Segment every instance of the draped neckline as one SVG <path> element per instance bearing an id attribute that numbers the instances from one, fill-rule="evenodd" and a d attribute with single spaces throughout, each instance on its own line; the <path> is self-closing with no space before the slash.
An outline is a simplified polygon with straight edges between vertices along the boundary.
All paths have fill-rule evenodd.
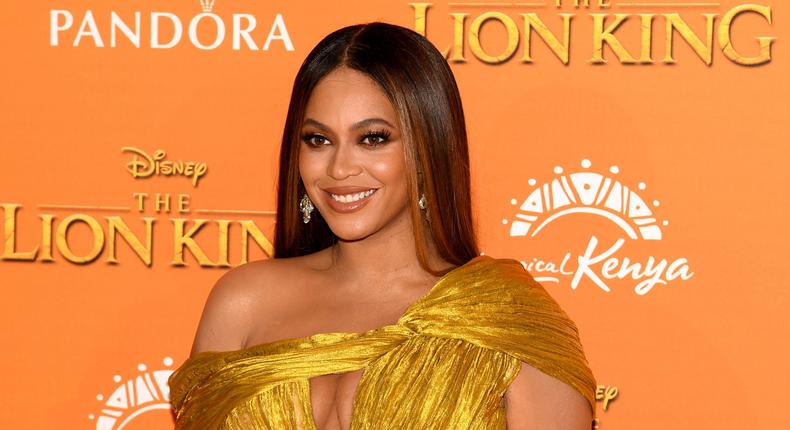
<path id="1" fill-rule="evenodd" d="M 309 342 L 320 338 L 327 339 L 335 338 L 342 339 L 353 337 L 362 336 L 402 326 L 404 319 L 416 308 L 432 297 L 441 286 L 447 282 L 450 278 L 476 262 L 485 259 L 491 259 L 491 257 L 484 255 L 479 255 L 471 259 L 465 263 L 452 269 L 440 277 L 431 287 L 428 292 L 408 306 L 395 323 L 387 324 L 362 332 L 346 331 L 322 332 L 300 337 L 283 338 L 268 342 L 251 345 L 237 350 L 223 352 L 230 353 L 251 352 L 263 349 L 264 350 L 276 346 L 290 343 L 303 342 Z M 213 353 L 222 353 L 217 351 L 203 351 L 196 354 Z"/>
<path id="2" fill-rule="evenodd" d="M 250 418 L 256 423 L 296 421 L 310 428 L 315 425 L 311 382 L 313 378 L 327 374 L 345 374 L 362 368 L 362 377 L 372 371 L 363 392 L 361 379 L 354 388 L 351 420 L 361 428 L 371 428 L 375 416 L 398 416 L 408 421 L 411 412 L 413 425 L 436 418 L 417 404 L 411 404 L 412 409 L 399 412 L 401 403 L 416 399 L 415 388 L 424 396 L 430 395 L 433 377 L 446 391 L 432 393 L 434 400 L 445 399 L 443 393 L 461 393 L 459 399 L 477 399 L 472 403 L 443 404 L 448 414 L 471 405 L 479 408 L 498 399 L 491 397 L 491 380 L 501 381 L 495 394 L 501 394 L 521 361 L 570 385 L 586 398 L 595 415 L 595 379 L 586 360 L 575 325 L 541 285 L 534 281 L 517 260 L 477 256 L 439 277 L 421 297 L 408 306 L 395 322 L 362 332 L 326 332 L 262 343 L 231 351 L 203 351 L 188 359 L 167 379 L 179 429 L 217 428 L 231 417 L 235 424 Z M 505 429 L 504 412 L 498 409 L 495 420 L 486 423 Z M 472 425 L 473 417 L 450 414 L 447 418 Z M 474 367 L 471 380 L 446 376 L 466 372 Z M 271 416 L 261 416 L 262 408 L 270 407 Z M 291 404 L 301 412 L 297 417 L 290 410 Z M 397 401 L 387 403 L 391 394 Z M 358 405 L 359 393 L 365 393 Z"/>

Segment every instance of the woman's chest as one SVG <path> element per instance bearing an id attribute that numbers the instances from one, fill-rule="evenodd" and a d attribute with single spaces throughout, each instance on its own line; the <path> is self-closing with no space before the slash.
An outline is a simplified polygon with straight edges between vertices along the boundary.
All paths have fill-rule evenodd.
<path id="1" fill-rule="evenodd" d="M 340 374 L 331 374 L 315 376 L 309 379 L 309 391 L 313 420 L 318 430 L 346 430 L 350 428 L 355 394 L 363 373 L 363 368 L 359 370 Z"/>
<path id="2" fill-rule="evenodd" d="M 251 387 L 250 377 L 262 386 L 264 380 L 272 380 L 270 387 L 239 408 L 242 414 L 250 412 L 250 425 L 230 428 L 255 428 L 268 429 L 287 428 L 305 430 L 396 429 L 400 430 L 468 428 L 483 429 L 503 428 L 503 396 L 509 383 L 518 371 L 518 360 L 500 352 L 477 346 L 459 339 L 409 334 L 401 330 L 391 329 L 390 336 L 374 333 L 361 337 L 353 336 L 341 342 L 330 339 L 326 342 L 316 338 L 317 344 L 298 344 L 294 350 L 286 349 L 270 355 L 262 355 L 260 362 L 251 359 L 243 371 L 247 378 L 246 387 Z"/>

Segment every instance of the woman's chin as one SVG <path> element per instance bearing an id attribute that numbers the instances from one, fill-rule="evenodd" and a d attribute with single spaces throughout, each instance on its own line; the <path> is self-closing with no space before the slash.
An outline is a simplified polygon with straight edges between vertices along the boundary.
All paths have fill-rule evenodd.
<path id="1" fill-rule="evenodd" d="M 345 242 L 350 242 L 362 240 L 375 235 L 386 230 L 391 232 L 410 227 L 410 216 L 408 210 L 408 206 L 404 203 L 403 208 L 398 211 L 393 213 L 368 210 L 366 213 L 362 211 L 350 214 L 342 214 L 330 213 L 323 217 L 336 238 Z"/>
<path id="2" fill-rule="evenodd" d="M 373 234 L 377 229 L 373 226 L 366 223 L 355 223 L 333 222 L 328 224 L 329 226 L 335 236 L 341 241 L 350 242 L 361 240 L 366 238 Z"/>

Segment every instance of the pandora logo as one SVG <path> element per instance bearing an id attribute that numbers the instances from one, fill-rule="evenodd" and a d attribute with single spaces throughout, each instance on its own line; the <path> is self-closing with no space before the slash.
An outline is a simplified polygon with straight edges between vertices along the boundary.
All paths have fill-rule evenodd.
<path id="1" fill-rule="evenodd" d="M 221 16 L 213 12 L 214 0 L 201 0 L 198 4 L 200 13 L 188 18 L 183 18 L 174 13 L 163 11 L 126 11 L 122 12 L 110 11 L 109 15 L 94 15 L 93 10 L 75 11 L 60 9 L 50 9 L 50 46 L 60 46 L 67 43 L 74 47 L 85 45 L 101 48 L 106 47 L 114 48 L 121 44 L 134 46 L 136 48 L 169 49 L 185 44 L 203 50 L 213 50 L 228 44 L 235 50 L 268 51 L 274 43 L 279 44 L 287 51 L 295 51 L 282 14 L 276 14 L 268 28 L 259 28 L 258 21 L 254 15 L 243 13 L 233 13 L 229 22 Z"/>

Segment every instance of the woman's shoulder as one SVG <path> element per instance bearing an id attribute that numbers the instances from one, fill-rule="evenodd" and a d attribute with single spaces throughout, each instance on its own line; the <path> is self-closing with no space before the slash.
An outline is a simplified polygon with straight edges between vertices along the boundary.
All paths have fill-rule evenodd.
<path id="1" fill-rule="evenodd" d="M 245 345 L 251 329 L 269 314 L 268 309 L 279 308 L 282 303 L 288 302 L 286 295 L 298 288 L 297 281 L 316 269 L 322 257 L 321 252 L 305 256 L 251 261 L 232 268 L 221 275 L 213 285 L 206 299 L 193 344 L 191 355 L 203 351 L 227 351 L 240 349 Z M 283 288 L 284 284 L 293 288 Z"/>
<path id="2" fill-rule="evenodd" d="M 462 266 L 456 269 L 455 272 L 463 277 L 468 276 L 476 278 L 486 285 L 497 286 L 508 285 L 506 286 L 524 287 L 532 289 L 542 290 L 543 288 L 532 276 L 526 269 L 525 265 L 516 259 L 495 257 L 485 254 L 483 254 L 472 259 Z"/>
<path id="3" fill-rule="evenodd" d="M 509 301 L 518 302 L 551 314 L 553 318 L 565 319 L 568 323 L 573 324 L 561 305 L 545 287 L 533 277 L 523 262 L 510 258 L 492 258 L 488 259 L 485 265 L 487 281 L 493 288 L 501 292 L 503 297 Z"/>
<path id="4" fill-rule="evenodd" d="M 448 336 L 463 335 L 473 343 L 506 353 L 542 372 L 570 385 L 585 397 L 594 410 L 596 382 L 584 351 L 578 326 L 544 287 L 529 272 L 521 262 L 513 259 L 482 256 L 474 259 L 465 265 L 470 270 L 457 272 L 463 276 L 459 278 L 461 288 L 451 289 L 449 294 L 457 303 L 448 302 L 443 312 L 433 312 L 442 316 L 439 329 Z M 444 302 L 436 306 L 445 306 Z"/>

